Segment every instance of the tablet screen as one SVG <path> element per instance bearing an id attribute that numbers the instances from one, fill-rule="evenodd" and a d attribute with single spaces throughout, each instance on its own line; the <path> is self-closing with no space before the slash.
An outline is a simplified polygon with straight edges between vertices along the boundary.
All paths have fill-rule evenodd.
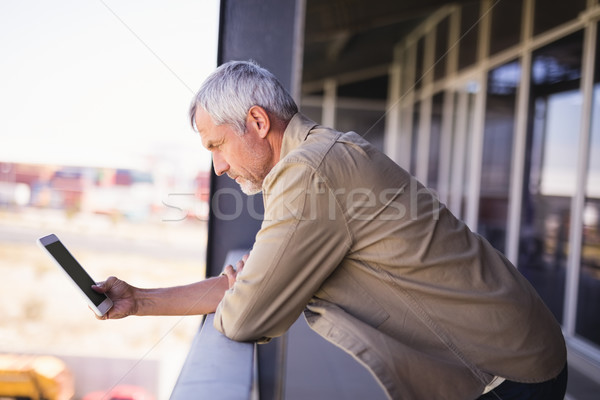
<path id="1" fill-rule="evenodd" d="M 92 302 L 97 306 L 101 304 L 106 299 L 106 295 L 95 292 L 91 287 L 95 283 L 77 261 L 64 246 L 59 240 L 44 246 L 49 252 L 58 262 Z"/>

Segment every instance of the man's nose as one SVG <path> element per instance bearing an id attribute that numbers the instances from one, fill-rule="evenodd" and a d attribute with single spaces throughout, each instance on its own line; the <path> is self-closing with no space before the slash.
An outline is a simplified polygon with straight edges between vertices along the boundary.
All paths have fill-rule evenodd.
<path id="1" fill-rule="evenodd" d="M 228 171 L 230 167 L 228 163 L 226 161 L 221 155 L 217 153 L 213 153 L 213 167 L 216 174 L 216 175 L 220 176 L 222 175 Z"/>

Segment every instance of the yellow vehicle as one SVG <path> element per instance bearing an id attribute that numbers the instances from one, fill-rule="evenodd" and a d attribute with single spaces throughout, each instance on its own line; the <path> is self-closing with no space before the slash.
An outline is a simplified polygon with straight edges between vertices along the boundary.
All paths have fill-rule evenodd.
<path id="1" fill-rule="evenodd" d="M 73 376 L 62 360 L 52 356 L 0 354 L 0 399 L 35 400 L 70 400 L 74 394 L 74 387 Z"/>

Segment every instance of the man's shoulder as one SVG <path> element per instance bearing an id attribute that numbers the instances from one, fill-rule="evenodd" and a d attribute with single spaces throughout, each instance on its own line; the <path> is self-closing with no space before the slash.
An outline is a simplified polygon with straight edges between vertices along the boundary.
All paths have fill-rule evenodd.
<path id="1" fill-rule="evenodd" d="M 372 145 L 358 134 L 352 131 L 346 132 L 342 132 L 329 128 L 321 126 L 316 126 L 312 128 L 304 141 L 300 143 L 281 160 L 284 162 L 303 162 L 320 164 L 326 157 L 334 159 L 342 156 L 338 153 L 355 153 L 365 156 L 365 155 L 378 152 Z"/>
<path id="2" fill-rule="evenodd" d="M 321 126 L 317 126 L 311 129 L 305 140 L 298 144 L 282 158 L 272 171 L 271 178 L 275 178 L 286 172 L 291 173 L 310 170 L 313 175 L 329 182 L 332 186 L 349 187 L 357 184 L 362 185 L 376 186 L 382 179 L 381 170 L 395 173 L 396 177 L 387 177 L 385 181 L 406 180 L 406 173 L 383 153 L 377 149 L 360 135 L 354 132 L 342 132 Z"/>
<path id="3" fill-rule="evenodd" d="M 317 126 L 311 129 L 306 139 L 300 143 L 293 149 L 280 161 L 282 164 L 299 163 L 310 165 L 316 168 L 321 164 L 328 153 L 342 134 L 334 130 L 320 126 Z"/>

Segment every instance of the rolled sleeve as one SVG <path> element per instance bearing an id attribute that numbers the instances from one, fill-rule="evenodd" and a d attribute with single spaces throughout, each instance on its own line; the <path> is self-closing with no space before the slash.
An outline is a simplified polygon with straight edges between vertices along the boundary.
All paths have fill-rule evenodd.
<path id="1" fill-rule="evenodd" d="M 265 218 L 248 259 L 234 286 L 227 292 L 216 310 L 215 327 L 229 338 L 239 341 L 263 340 L 283 334 L 296 320 L 310 299 L 327 278 L 340 263 L 350 248 L 351 238 L 347 225 L 333 192 L 325 180 L 321 178 L 313 167 L 303 163 L 285 162 L 275 168 L 265 181 L 264 193 L 265 205 Z"/>

